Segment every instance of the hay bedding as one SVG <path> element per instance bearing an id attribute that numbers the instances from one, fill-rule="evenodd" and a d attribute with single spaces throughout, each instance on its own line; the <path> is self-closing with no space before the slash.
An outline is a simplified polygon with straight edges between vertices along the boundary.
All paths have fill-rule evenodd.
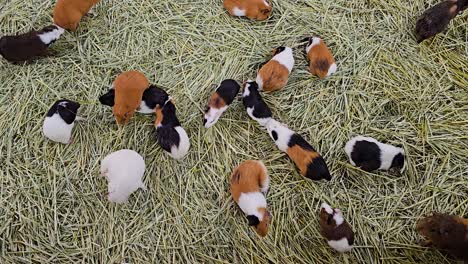
<path id="1" fill-rule="evenodd" d="M 467 215 L 468 197 L 467 162 L 468 158 L 467 31 L 466 14 L 455 18 L 447 32 L 418 46 L 412 33 L 417 16 L 430 4 L 423 1 L 275 1 L 272 19 L 264 23 L 229 17 L 218 0 L 193 1 L 104 1 L 95 9 L 95 16 L 84 18 L 76 34 L 67 33 L 52 47 L 59 55 L 18 67 L 0 60 L 0 263 L 113 263 L 125 261 L 133 263 L 384 263 L 449 263 L 450 259 L 440 253 L 420 247 L 414 228 L 416 218 L 433 210 L 462 215 Z M 202 109 L 212 91 L 208 87 L 226 78 L 241 80 L 254 78 L 258 65 L 268 59 L 267 52 L 279 44 L 295 47 L 296 65 L 286 89 L 264 96 L 276 117 L 300 133 L 323 154 L 334 177 L 330 183 L 309 181 L 300 177 L 293 164 L 246 114 L 240 101 L 236 101 L 216 125 L 207 131 L 202 126 Z M 98 104 L 97 97 L 105 91 L 118 73 L 129 69 L 141 70 L 154 83 L 166 87 L 177 103 L 180 119 L 191 138 L 192 149 L 183 162 L 175 162 L 157 146 L 151 116 L 137 115 L 126 128 L 118 130 L 109 109 Z M 272 180 L 268 201 L 273 217 L 272 229 L 266 239 L 258 239 L 228 193 L 228 177 L 233 168 L 245 159 L 262 159 L 268 167 Z M 105 199 L 106 181 L 99 177 L 99 162 L 107 153 L 129 147 L 144 156 L 147 166 L 145 182 L 149 190 L 136 192 L 125 206 L 115 206 Z M 403 142 L 409 164 L 404 175 L 384 172 L 362 173 L 349 164 L 343 150 L 344 143 L 354 134 L 365 134 L 392 144 Z M 81 114 L 89 119 L 74 128 L 75 142 L 69 146 L 51 143 L 41 135 L 42 120 L 49 106 L 60 97 L 82 102 Z M 4 0 L 0 6 L 0 30 L 2 35 L 50 24 L 53 1 L 28 1 Z M 318 232 L 318 207 L 324 201 L 341 208 L 355 231 L 357 247 L 350 254 L 340 255 L 330 249 Z M 312 34 L 323 37 L 336 57 L 339 69 L 337 74 L 324 81 L 310 76 L 299 39 Z"/>

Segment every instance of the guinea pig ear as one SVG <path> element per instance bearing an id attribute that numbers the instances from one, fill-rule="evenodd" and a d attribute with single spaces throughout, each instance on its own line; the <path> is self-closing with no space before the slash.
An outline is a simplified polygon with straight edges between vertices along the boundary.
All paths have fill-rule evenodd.
<path id="1" fill-rule="evenodd" d="M 259 217 L 257 217 L 254 215 L 248 215 L 247 217 L 249 226 L 257 226 L 260 222 L 258 218 Z"/>
<path id="2" fill-rule="evenodd" d="M 114 89 L 110 89 L 107 93 L 99 97 L 99 102 L 100 100 L 101 104 L 106 105 L 112 107 L 114 106 L 115 91 Z"/>
<path id="3" fill-rule="evenodd" d="M 262 14 L 266 15 L 270 13 L 270 9 L 262 9 L 261 12 Z"/>
<path id="4" fill-rule="evenodd" d="M 58 105 L 58 112 L 60 116 L 67 124 L 71 124 L 75 121 L 76 117 L 76 113 L 75 113 L 69 109 L 62 105 Z"/>
<path id="5" fill-rule="evenodd" d="M 271 133 L 273 139 L 276 141 L 278 140 L 278 135 L 276 131 L 274 129 Z"/>

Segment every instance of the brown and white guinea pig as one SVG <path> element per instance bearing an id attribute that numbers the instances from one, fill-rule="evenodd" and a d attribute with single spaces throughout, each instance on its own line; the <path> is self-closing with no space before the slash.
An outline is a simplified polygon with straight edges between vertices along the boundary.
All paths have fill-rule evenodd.
<path id="1" fill-rule="evenodd" d="M 156 115 L 155 128 L 156 126 L 158 144 L 173 158 L 179 160 L 186 156 L 189 150 L 190 146 L 190 142 L 187 133 L 181 125 L 176 115 L 176 108 L 170 96 L 167 101 L 162 105 L 164 106 L 157 105 L 156 110 Z"/>
<path id="2" fill-rule="evenodd" d="M 272 117 L 272 113 L 270 109 L 267 105 L 262 98 L 258 89 L 258 85 L 255 81 L 248 80 L 245 84 L 244 89 L 243 96 L 242 94 L 243 99 L 243 103 L 249 116 L 254 120 L 258 122 L 262 127 L 265 127 L 266 123 L 269 122 Z"/>
<path id="3" fill-rule="evenodd" d="M 95 5 L 101 0 L 57 0 L 56 4 L 53 11 L 53 16 L 54 24 L 71 31 L 75 31 L 77 28 L 82 17 L 90 11 L 94 5 Z"/>
<path id="4" fill-rule="evenodd" d="M 404 149 L 382 143 L 370 137 L 356 136 L 346 143 L 345 147 L 345 151 L 349 158 L 350 162 L 353 166 L 359 167 L 363 170 L 368 172 L 379 169 L 382 170 L 388 170 L 392 168 L 397 168 L 403 171 L 404 167 Z"/>
<path id="5" fill-rule="evenodd" d="M 270 16 L 272 9 L 270 3 L 266 0 L 224 0 L 224 8 L 229 12 L 231 16 L 237 16 L 242 17 L 244 16 L 254 20 L 266 20 Z"/>
<path id="6" fill-rule="evenodd" d="M 332 248 L 341 253 L 346 252 L 351 250 L 354 243 L 354 233 L 350 225 L 344 218 L 340 209 L 334 209 L 329 205 L 323 202 L 320 209 L 320 220 L 321 234 L 326 238 L 328 243 Z"/>
<path id="7" fill-rule="evenodd" d="M 270 136 L 275 142 L 275 143 L 280 150 L 288 154 L 300 171 L 301 175 L 312 180 L 319 180 L 324 179 L 328 181 L 331 180 L 331 176 L 325 161 L 321 155 L 300 135 L 296 133 L 285 125 L 272 118 L 266 125 L 267 130 Z"/>
<path id="8" fill-rule="evenodd" d="M 416 29 L 417 43 L 420 43 L 426 39 L 430 38 L 446 30 L 451 20 L 459 13 L 460 13 L 468 7 L 468 0 L 446 0 L 426 10 L 416 22 Z"/>
<path id="9" fill-rule="evenodd" d="M 227 79 L 222 81 L 210 98 L 206 107 L 205 111 L 204 120 L 204 125 L 206 129 L 214 125 L 225 111 L 226 111 L 228 107 L 233 101 L 237 95 L 240 89 L 240 85 L 234 80 L 230 79 Z"/>
<path id="10" fill-rule="evenodd" d="M 151 114 L 155 113 L 157 104 L 162 105 L 166 102 L 169 97 L 166 91 L 159 87 L 155 85 L 150 85 L 144 92 L 140 106 L 136 111 L 143 114 Z M 112 107 L 114 106 L 115 89 L 111 88 L 107 93 L 99 97 L 99 101 L 104 105 Z"/>
<path id="11" fill-rule="evenodd" d="M 264 195 L 268 190 L 270 181 L 266 167 L 261 161 L 247 160 L 240 164 L 232 173 L 230 183 L 230 190 L 234 200 L 240 208 L 247 216 L 249 226 L 253 226 L 258 234 L 263 237 L 267 235 L 271 219 L 271 215 L 267 209 L 267 203 Z"/>
<path id="12" fill-rule="evenodd" d="M 337 68 L 334 58 L 332 54 L 328 48 L 323 40 L 317 37 L 311 37 L 306 48 L 307 57 L 310 62 L 310 66 L 309 71 L 313 74 L 318 76 L 323 79 L 327 77 L 336 72 Z"/>
<path id="13" fill-rule="evenodd" d="M 281 89 L 286 86 L 290 74 L 293 68 L 294 64 L 293 52 L 290 47 L 285 47 L 281 46 L 273 50 L 273 58 L 261 67 L 257 75 L 256 80 L 260 90 L 267 91 L 275 91 Z"/>
<path id="14" fill-rule="evenodd" d="M 77 115 L 78 109 L 80 108 L 80 104 L 76 102 L 69 100 L 63 99 L 55 102 L 52 106 L 48 111 L 45 119 L 43 125 L 43 134 L 49 139 L 53 141 L 65 144 L 68 144 L 72 142 L 72 130 L 76 119 L 81 119 Z"/>
<path id="15" fill-rule="evenodd" d="M 38 31 L 32 31 L 23 34 L 11 36 L 4 36 L 0 38 L 0 55 L 10 62 L 15 63 L 32 60 L 38 57 L 49 55 L 48 47 L 60 37 L 64 33 L 64 29 L 54 25 L 45 27 Z"/>
<path id="16" fill-rule="evenodd" d="M 429 246 L 431 245 L 438 249 L 447 251 L 451 255 L 456 258 L 461 260 L 468 261 L 468 219 L 457 216 L 437 213 L 432 213 L 434 214 L 419 220 L 416 226 L 418 233 L 425 237 L 426 241 L 425 245 Z"/>

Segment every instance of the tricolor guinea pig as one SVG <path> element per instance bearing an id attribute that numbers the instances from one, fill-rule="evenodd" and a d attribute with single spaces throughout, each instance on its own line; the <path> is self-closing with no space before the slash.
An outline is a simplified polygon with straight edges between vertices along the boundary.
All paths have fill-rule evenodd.
<path id="1" fill-rule="evenodd" d="M 205 111 L 204 120 L 204 125 L 206 129 L 214 125 L 225 111 L 226 111 L 228 107 L 233 101 L 237 95 L 240 89 L 240 85 L 236 81 L 231 79 L 227 79 L 222 81 L 210 98 L 206 107 Z"/>
<path id="2" fill-rule="evenodd" d="M 249 116 L 254 120 L 258 122 L 264 128 L 266 124 L 272 117 L 272 113 L 270 109 L 267 105 L 263 100 L 261 96 L 259 90 L 258 85 L 255 81 L 248 80 L 245 84 L 244 89 L 243 96 L 242 94 L 243 99 L 243 103 Z"/>
<path id="3" fill-rule="evenodd" d="M 271 215 L 267 209 L 267 203 L 264 195 L 268 190 L 270 181 L 267 170 L 263 163 L 261 161 L 247 160 L 239 165 L 234 171 L 231 176 L 230 185 L 230 190 L 234 200 L 240 208 L 247 216 L 249 226 L 253 226 L 258 234 L 263 237 L 267 235 L 271 219 Z"/>
<path id="4" fill-rule="evenodd" d="M 282 46 L 272 50 L 273 58 L 261 67 L 257 75 L 256 80 L 260 90 L 267 91 L 275 91 L 281 89 L 286 86 L 290 74 L 292 70 L 294 65 L 294 61 L 292 49 L 288 47 L 282 47 Z"/>
<path id="5" fill-rule="evenodd" d="M 0 55 L 10 62 L 15 63 L 26 61 L 30 61 L 38 57 L 49 55 L 48 47 L 60 37 L 64 33 L 64 29 L 54 25 L 50 25 L 38 31 L 32 31 L 23 34 L 11 36 L 4 36 L 0 38 Z"/>
<path id="6" fill-rule="evenodd" d="M 142 180 L 145 170 L 145 162 L 141 155 L 132 150 L 124 149 L 112 153 L 106 156 L 101 162 L 101 166 L 100 170 L 101 176 L 105 177 L 108 181 L 108 197 L 109 201 L 117 203 L 122 203 L 126 202 L 131 194 L 139 188 L 146 190 L 146 188 Z"/>
<path id="7" fill-rule="evenodd" d="M 74 126 L 74 123 L 77 118 L 77 112 L 80 107 L 79 103 L 69 100 L 64 99 L 56 101 L 48 111 L 45 119 L 43 125 L 43 134 L 49 139 L 53 141 L 65 144 L 68 144 L 72 142 L 72 130 Z"/>
<path id="8" fill-rule="evenodd" d="M 321 234 L 326 238 L 328 243 L 332 248 L 341 253 L 346 252 L 351 250 L 354 242 L 354 232 L 349 224 L 344 218 L 341 211 L 338 209 L 334 209 L 326 203 L 322 203 L 320 210 L 320 220 Z"/>
<path id="9" fill-rule="evenodd" d="M 345 147 L 345 151 L 349 158 L 352 165 L 360 168 L 365 171 L 369 172 L 377 169 L 384 170 L 388 170 L 391 168 L 397 168 L 403 171 L 404 165 L 404 149 L 382 143 L 370 137 L 356 136 L 346 143 Z"/>
<path id="10" fill-rule="evenodd" d="M 186 132 L 181 125 L 176 115 L 176 109 L 172 99 L 168 99 L 162 107 L 159 104 L 156 108 L 156 118 L 155 125 L 157 133 L 157 139 L 159 144 L 169 155 L 175 159 L 179 160 L 186 156 L 190 147 L 190 142 L 188 136 Z"/>
<path id="11" fill-rule="evenodd" d="M 446 30 L 451 20 L 460 12 L 467 8 L 468 4 L 468 0 L 446 0 L 426 10 L 416 22 L 416 30 L 417 42 L 420 43 L 426 39 L 430 38 Z"/>
<path id="12" fill-rule="evenodd" d="M 224 7 L 229 13 L 232 16 L 244 17 L 244 16 L 254 20 L 265 20 L 269 17 L 272 10 L 270 3 L 266 0 L 224 0 Z"/>
<path id="13" fill-rule="evenodd" d="M 306 48 L 307 57 L 310 62 L 310 70 L 309 68 L 310 73 L 314 74 L 318 76 L 323 79 L 323 78 L 327 77 L 336 72 L 337 68 L 334 58 L 332 54 L 328 48 L 323 40 L 317 37 L 311 37 L 308 44 Z"/>
<path id="14" fill-rule="evenodd" d="M 71 31 L 75 31 L 77 28 L 82 17 L 90 11 L 94 5 L 95 5 L 101 0 L 57 0 L 56 4 L 53 11 L 53 16 L 54 24 Z"/>
<path id="15" fill-rule="evenodd" d="M 286 153 L 300 170 L 301 175 L 312 180 L 319 180 L 324 179 L 328 181 L 331 180 L 331 176 L 324 159 L 302 136 L 296 133 L 285 125 L 273 119 L 272 119 L 265 125 L 270 136 L 275 142 L 275 143 L 280 150 Z"/>
<path id="16" fill-rule="evenodd" d="M 424 244 L 427 246 L 432 246 L 438 249 L 447 251 L 451 255 L 456 258 L 461 260 L 468 261 L 468 219 L 457 216 L 437 213 L 432 213 L 434 214 L 419 220 L 416 226 L 417 231 L 427 240 Z"/>

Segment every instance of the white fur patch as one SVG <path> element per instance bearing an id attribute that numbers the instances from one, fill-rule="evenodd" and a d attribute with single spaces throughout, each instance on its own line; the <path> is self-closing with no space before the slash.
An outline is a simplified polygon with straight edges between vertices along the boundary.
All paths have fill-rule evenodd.
<path id="1" fill-rule="evenodd" d="M 271 138 L 274 140 L 272 133 L 273 130 L 277 132 L 278 138 L 275 142 L 277 146 L 281 151 L 286 152 L 288 148 L 288 144 L 292 135 L 296 132 L 290 129 L 285 125 L 273 119 L 270 119 L 265 126 Z"/>
<path id="2" fill-rule="evenodd" d="M 323 209 L 329 214 L 333 214 L 334 211 L 333 210 L 331 206 L 326 203 L 322 203 L 320 208 L 321 210 Z"/>
<path id="3" fill-rule="evenodd" d="M 246 110 L 248 114 L 253 120 L 257 121 L 260 125 L 260 126 L 265 127 L 267 123 L 271 120 L 271 117 L 265 118 L 257 118 L 253 115 L 254 107 L 250 108 L 249 106 Z"/>
<path id="4" fill-rule="evenodd" d="M 155 109 L 153 109 L 147 106 L 147 104 L 142 100 L 140 105 L 140 109 L 137 112 L 144 114 L 151 114 L 155 113 Z"/>
<path id="5" fill-rule="evenodd" d="M 285 47 L 285 50 L 282 52 L 276 55 L 271 59 L 277 61 L 284 66 L 288 69 L 288 70 L 290 74 L 292 70 L 294 65 L 295 60 L 294 62 L 293 52 L 291 48 L 289 47 Z"/>
<path id="6" fill-rule="evenodd" d="M 227 104 L 226 106 L 223 107 L 218 109 L 219 108 L 210 107 L 209 111 L 205 114 L 204 118 L 207 120 L 205 124 L 205 128 L 208 128 L 212 126 L 218 121 L 221 116 L 228 108 Z"/>
<path id="7" fill-rule="evenodd" d="M 255 215 L 261 222 L 263 218 L 263 214 L 261 214 L 258 210 L 258 208 L 266 208 L 267 205 L 266 200 L 264 196 L 261 192 L 251 192 L 247 193 L 241 193 L 241 194 L 239 198 L 238 204 L 241 210 L 247 215 Z"/>
<path id="8" fill-rule="evenodd" d="M 64 33 L 64 29 L 60 27 L 56 26 L 58 28 L 46 33 L 40 34 L 38 36 L 44 44 L 48 45 L 49 44 L 53 41 L 59 39 L 60 36 Z"/>
<path id="9" fill-rule="evenodd" d="M 328 71 L 326 76 L 329 76 L 335 73 L 337 69 L 337 67 L 336 63 L 332 63 L 334 64 L 330 65 L 330 67 Z"/>
<path id="10" fill-rule="evenodd" d="M 265 193 L 267 192 L 269 188 L 270 180 L 268 173 L 268 171 L 266 167 L 262 161 L 257 161 L 260 166 L 261 166 L 263 171 L 264 171 L 265 175 L 265 180 L 261 183 L 261 187 L 260 191 L 263 193 Z"/>
<path id="11" fill-rule="evenodd" d="M 262 1 L 264 2 L 266 6 L 270 7 L 269 3 L 265 0 Z"/>
<path id="12" fill-rule="evenodd" d="M 344 220 L 343 215 L 342 217 L 342 213 L 339 209 L 335 209 L 334 212 L 333 219 L 335 220 L 336 226 L 338 226 L 342 224 L 343 224 Z"/>
<path id="13" fill-rule="evenodd" d="M 245 97 L 249 96 L 250 94 L 250 89 L 249 91 L 250 83 L 251 82 L 253 81 L 249 79 L 246 83 L 244 89 L 242 96 Z"/>
<path id="14" fill-rule="evenodd" d="M 232 13 L 236 16 L 244 16 L 246 15 L 246 11 L 237 7 L 234 7 L 232 11 Z"/>
<path id="15" fill-rule="evenodd" d="M 132 150 L 124 149 L 112 153 L 106 156 L 101 162 L 101 167 L 100 172 L 108 181 L 108 190 L 109 194 L 108 198 L 110 202 L 122 203 L 126 202 L 131 194 L 139 188 L 146 190 L 146 188 L 142 180 L 146 167 L 142 156 Z"/>
<path id="16" fill-rule="evenodd" d="M 347 239 L 348 238 L 343 238 L 339 240 L 332 240 L 328 241 L 328 243 L 331 247 L 337 251 L 342 253 L 345 252 L 350 251 L 352 248 Z"/>
<path id="17" fill-rule="evenodd" d="M 312 43 L 306 47 L 306 53 L 308 54 L 311 48 L 315 46 L 320 44 L 321 39 L 317 37 L 313 37 L 312 39 Z"/>
<path id="18" fill-rule="evenodd" d="M 258 84 L 259 90 L 263 90 L 263 81 L 262 77 L 258 74 L 257 73 L 256 82 Z"/>
<path id="19" fill-rule="evenodd" d="M 57 142 L 65 144 L 70 144 L 71 138 L 72 130 L 74 126 L 74 122 L 70 124 L 68 124 L 62 119 L 58 113 L 55 113 L 53 116 L 45 118 L 43 126 L 43 132 L 46 137 L 51 140 Z"/>
<path id="20" fill-rule="evenodd" d="M 171 147 L 171 151 L 170 155 L 175 159 L 179 160 L 183 158 L 187 154 L 190 147 L 190 142 L 188 136 L 186 132 L 181 126 L 179 126 L 175 127 L 175 129 L 178 133 L 180 138 L 179 147 L 175 146 L 175 145 Z"/>

